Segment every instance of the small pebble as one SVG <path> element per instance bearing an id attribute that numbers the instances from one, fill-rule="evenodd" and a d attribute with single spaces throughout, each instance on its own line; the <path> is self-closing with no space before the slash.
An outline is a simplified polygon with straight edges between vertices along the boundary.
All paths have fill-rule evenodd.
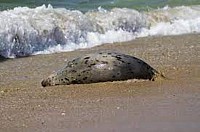
<path id="1" fill-rule="evenodd" d="M 121 107 L 117 107 L 118 111 L 120 108 Z"/>
<path id="2" fill-rule="evenodd" d="M 61 115 L 64 116 L 67 114 L 63 112 L 62 111 Z"/>

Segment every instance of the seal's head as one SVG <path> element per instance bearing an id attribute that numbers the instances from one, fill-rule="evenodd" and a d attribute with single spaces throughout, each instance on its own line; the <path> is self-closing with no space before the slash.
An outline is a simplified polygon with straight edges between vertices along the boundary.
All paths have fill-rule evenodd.
<path id="1" fill-rule="evenodd" d="M 51 75 L 46 79 L 44 79 L 41 83 L 41 84 L 43 87 L 56 85 L 56 82 L 55 75 L 53 74 Z"/>

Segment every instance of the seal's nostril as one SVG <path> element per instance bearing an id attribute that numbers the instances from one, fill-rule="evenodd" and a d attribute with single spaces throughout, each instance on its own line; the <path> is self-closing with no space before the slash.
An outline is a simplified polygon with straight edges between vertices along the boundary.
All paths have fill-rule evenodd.
<path id="1" fill-rule="evenodd" d="M 44 79 L 41 83 L 42 86 L 45 87 L 47 86 L 47 84 L 45 80 Z"/>

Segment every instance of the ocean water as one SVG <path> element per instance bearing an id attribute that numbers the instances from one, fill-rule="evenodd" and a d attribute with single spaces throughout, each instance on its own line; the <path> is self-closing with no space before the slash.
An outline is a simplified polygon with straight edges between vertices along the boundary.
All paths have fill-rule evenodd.
<path id="1" fill-rule="evenodd" d="M 35 0 L 0 0 L 0 56 L 7 58 L 13 58 L 17 57 L 41 54 L 48 54 L 58 52 L 63 52 L 70 51 L 82 48 L 87 48 L 106 43 L 122 42 L 132 40 L 138 37 L 166 35 L 176 35 L 190 33 L 196 33 L 200 32 L 200 0 L 100 0 L 47 0 L 43 1 Z"/>
<path id="2" fill-rule="evenodd" d="M 154 8 L 163 7 L 167 5 L 172 6 L 192 5 L 196 5 L 200 4 L 200 1 L 198 0 L 42 0 L 44 1 L 38 0 L 1 0 L 0 3 L 0 10 L 11 9 L 15 7 L 22 6 L 30 7 L 34 8 L 42 5 L 45 4 L 47 5 L 50 4 L 55 8 L 66 8 L 72 10 L 78 10 L 84 12 L 86 12 L 90 10 L 94 10 L 101 6 L 103 8 L 107 9 L 111 9 L 115 7 L 122 8 L 127 8 L 143 10 L 143 9 Z"/>

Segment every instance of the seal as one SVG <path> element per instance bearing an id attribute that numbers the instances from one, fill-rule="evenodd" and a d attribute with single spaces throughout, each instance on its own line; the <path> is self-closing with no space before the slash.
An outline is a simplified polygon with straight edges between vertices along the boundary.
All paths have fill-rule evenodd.
<path id="1" fill-rule="evenodd" d="M 154 81 L 155 78 L 157 74 L 159 74 L 157 71 L 145 62 L 135 57 L 128 55 L 120 53 L 114 52 L 95 52 L 97 53 L 87 54 L 81 57 L 79 57 L 67 62 L 67 63 L 62 69 L 55 73 L 54 73 L 42 81 L 41 83 L 43 87 L 48 86 L 59 85 L 80 84 L 84 84 L 102 82 L 111 81 L 115 81 L 131 79 L 145 79 Z"/>

